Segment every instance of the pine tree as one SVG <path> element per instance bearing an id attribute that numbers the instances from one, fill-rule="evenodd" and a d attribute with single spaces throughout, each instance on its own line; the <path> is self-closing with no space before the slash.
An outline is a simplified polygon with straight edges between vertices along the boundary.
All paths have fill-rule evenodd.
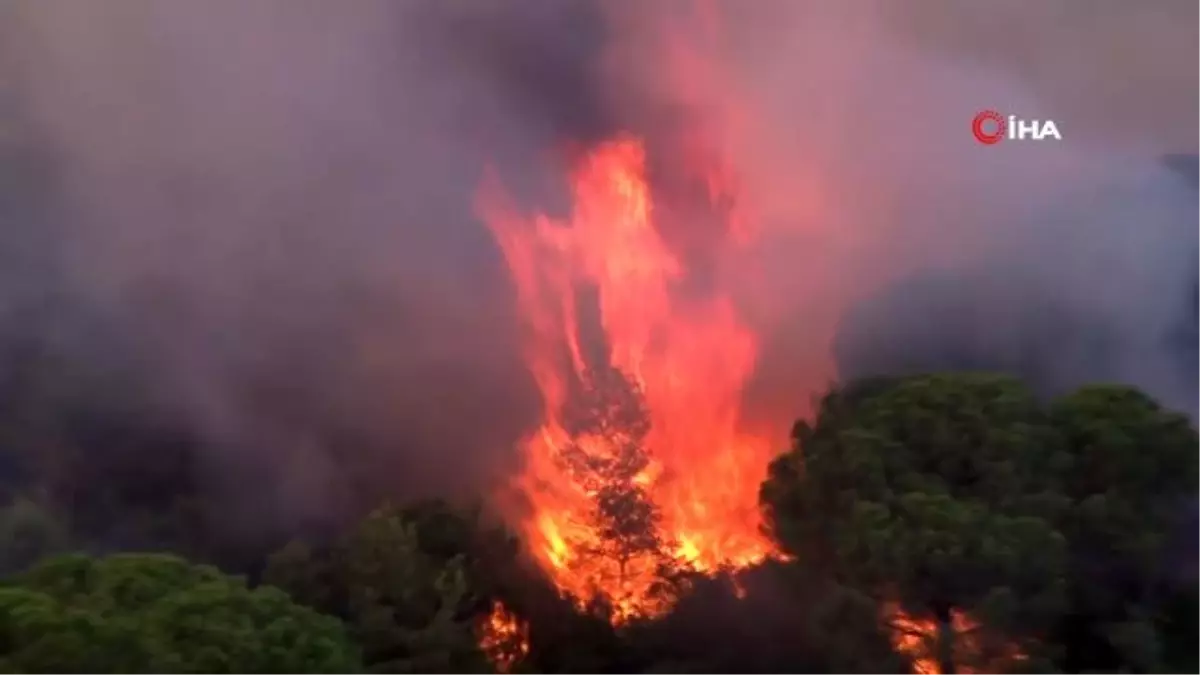
<path id="1" fill-rule="evenodd" d="M 651 426 L 643 392 L 619 370 L 610 367 L 586 372 L 581 386 L 564 411 L 563 422 L 571 441 L 559 451 L 558 459 L 565 472 L 593 501 L 594 507 L 589 515 L 589 523 L 597 536 L 593 541 L 581 542 L 580 553 L 593 560 L 600 558 L 614 562 L 616 587 L 626 596 L 639 593 L 641 589 L 629 587 L 633 578 L 647 573 L 662 575 L 670 566 L 670 543 L 664 539 L 661 528 L 662 514 L 651 495 L 647 473 L 653 457 L 646 442 Z M 624 597 L 609 598 L 619 603 Z"/>

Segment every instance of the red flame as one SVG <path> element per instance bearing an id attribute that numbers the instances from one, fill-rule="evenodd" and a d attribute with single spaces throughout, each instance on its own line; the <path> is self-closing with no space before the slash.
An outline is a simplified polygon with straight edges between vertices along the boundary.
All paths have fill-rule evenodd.
<path id="1" fill-rule="evenodd" d="M 527 626 L 501 603 L 496 600 L 489 615 L 480 624 L 480 647 L 498 672 L 505 673 L 510 672 L 514 666 L 528 655 L 530 647 L 527 632 Z"/>
<path id="2" fill-rule="evenodd" d="M 952 611 L 949 629 L 953 636 L 954 644 L 950 654 L 954 661 L 954 671 L 960 673 L 1005 672 L 1004 664 L 1024 661 L 1028 657 L 1014 644 L 1000 639 L 996 645 L 986 644 L 985 636 L 991 637 L 980 623 L 964 612 Z M 932 619 L 915 617 L 905 612 L 893 603 L 884 607 L 884 620 L 890 628 L 892 645 L 896 652 L 911 659 L 913 672 L 919 675 L 938 675 L 943 671 L 937 659 L 938 647 L 938 624 Z"/>
<path id="3" fill-rule="evenodd" d="M 773 447 L 768 440 L 738 432 L 740 393 L 755 364 L 757 344 L 728 296 L 718 291 L 701 298 L 682 298 L 677 286 L 689 273 L 685 261 L 664 239 L 647 177 L 647 150 L 638 138 L 626 135 L 604 142 L 582 157 L 572 176 L 573 211 L 562 221 L 545 215 L 517 216 L 497 187 L 482 199 L 483 213 L 505 256 L 516 287 L 519 306 L 527 328 L 526 359 L 545 402 L 543 425 L 522 444 L 526 466 L 517 483 L 533 510 L 520 524 L 534 551 L 562 590 L 586 602 L 600 593 L 617 603 L 620 616 L 653 612 L 663 607 L 651 598 L 655 570 L 648 560 L 617 572 L 618 561 L 588 554 L 600 535 L 593 516 L 594 497 L 564 471 L 558 456 L 570 440 L 561 415 L 573 386 L 587 382 L 590 368 L 612 366 L 628 377 L 644 396 L 651 427 L 645 443 L 653 461 L 638 478 L 662 513 L 661 535 L 675 547 L 667 554 L 701 571 L 755 563 L 769 553 L 772 545 L 760 534 L 757 492 Z M 601 365 L 588 360 L 581 321 L 587 310 L 578 300 L 580 289 L 593 289 L 606 349 Z M 722 173 L 710 172 L 712 195 L 723 193 L 716 187 Z"/>

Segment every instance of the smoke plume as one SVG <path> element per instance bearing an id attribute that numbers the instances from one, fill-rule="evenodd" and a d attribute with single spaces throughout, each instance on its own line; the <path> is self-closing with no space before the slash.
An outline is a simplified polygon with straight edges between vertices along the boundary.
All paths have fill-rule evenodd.
<path id="1" fill-rule="evenodd" d="M 1196 47 L 1196 7 L 1178 1 L 1137 6 L 1115 3 L 1067 3 L 1043 8 L 934 2 L 905 8 L 885 3 L 828 4 L 764 2 L 725 15 L 725 43 L 713 50 L 724 72 L 702 108 L 723 132 L 762 235 L 741 266 L 752 273 L 744 305 L 755 310 L 767 342 L 752 410 L 767 411 L 790 396 L 793 409 L 802 407 L 813 386 L 836 377 L 953 368 L 1016 370 L 1049 394 L 1090 381 L 1130 382 L 1194 416 L 1196 404 L 1197 228 L 1196 155 L 1162 155 L 1196 152 L 1197 72 L 1188 55 Z M 1057 120 L 1064 141 L 980 147 L 968 131 L 973 114 L 989 107 L 1026 118 Z"/>
<path id="2" fill-rule="evenodd" d="M 700 129 L 738 177 L 737 205 L 755 225 L 754 243 L 736 250 L 708 251 L 716 240 L 697 230 L 674 234 L 704 266 L 722 269 L 763 344 L 745 423 L 772 428 L 781 440 L 810 397 L 839 375 L 957 366 L 1017 369 L 1052 390 L 1096 379 L 1129 381 L 1190 412 L 1196 407 L 1196 193 L 1160 156 L 1196 151 L 1196 4 L 1183 1 L 1028 4 L 719 2 L 694 6 L 671 2 L 254 2 L 158 3 L 128 0 L 97 5 L 31 1 L 7 6 L 1 56 L 9 148 L 25 148 L 11 180 L 30 179 L 0 231 L 6 263 L 0 293 L 0 334 L 33 333 L 112 375 L 103 397 L 148 390 L 153 410 L 199 433 L 211 486 L 237 513 L 319 518 L 351 509 L 363 493 L 479 492 L 512 472 L 512 442 L 534 422 L 540 407 L 520 358 L 511 287 L 495 246 L 471 205 L 485 168 L 497 168 L 520 201 L 562 211 L 562 150 L 625 130 L 648 137 L 658 182 L 668 187 L 687 162 L 669 154 L 681 119 Z M 984 107 L 1060 123 L 1062 142 L 981 147 L 969 135 L 970 119 Z"/>
<path id="3" fill-rule="evenodd" d="M 535 167 L 558 139 L 604 124 L 599 107 L 579 102 L 591 57 L 578 38 L 591 29 L 584 7 L 559 9 L 542 2 L 514 3 L 508 11 L 426 3 L 367 2 L 348 9 L 316 3 L 165 7 L 143 2 L 122 2 L 105 9 L 30 2 L 13 7 L 8 58 L 17 112 L 53 158 L 58 182 L 54 236 L 39 249 L 56 269 L 26 285 L 57 285 L 65 314 L 88 316 L 91 335 L 103 325 L 117 348 L 137 356 L 123 376 L 146 384 L 167 414 L 183 419 L 203 435 L 219 489 L 246 513 L 282 507 L 316 515 L 344 508 L 364 481 L 406 495 L 477 488 L 507 469 L 506 447 L 537 410 L 516 350 L 504 276 L 488 234 L 472 213 L 472 193 L 487 163 Z M 119 360 L 87 335 L 77 335 L 71 348 L 91 360 Z M 518 170 L 537 188 L 537 170 Z"/>

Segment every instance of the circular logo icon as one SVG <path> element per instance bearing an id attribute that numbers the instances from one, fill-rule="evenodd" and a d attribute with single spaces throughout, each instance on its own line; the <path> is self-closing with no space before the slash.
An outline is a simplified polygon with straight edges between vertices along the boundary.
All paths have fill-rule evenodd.
<path id="1" fill-rule="evenodd" d="M 1006 127 L 1006 119 L 994 110 L 984 110 L 977 114 L 972 121 L 972 133 L 979 143 L 986 145 L 993 145 L 998 143 L 1005 137 Z"/>

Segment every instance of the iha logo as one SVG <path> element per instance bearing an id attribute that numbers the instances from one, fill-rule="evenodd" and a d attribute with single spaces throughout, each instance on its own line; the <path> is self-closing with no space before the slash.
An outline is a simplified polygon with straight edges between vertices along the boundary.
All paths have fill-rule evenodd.
<path id="1" fill-rule="evenodd" d="M 1022 119 L 1012 115 L 1004 116 L 993 110 L 985 110 L 978 113 L 974 118 L 971 126 L 973 135 L 978 142 L 985 145 L 994 145 L 1003 140 L 1062 140 L 1062 136 L 1053 120 Z"/>

